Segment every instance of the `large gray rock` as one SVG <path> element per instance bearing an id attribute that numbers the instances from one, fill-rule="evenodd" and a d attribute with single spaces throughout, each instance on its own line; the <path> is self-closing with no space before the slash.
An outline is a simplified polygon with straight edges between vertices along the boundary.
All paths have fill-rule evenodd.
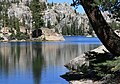
<path id="1" fill-rule="evenodd" d="M 65 68 L 66 67 L 70 70 L 78 70 L 80 66 L 82 66 L 84 64 L 88 66 L 89 66 L 89 61 L 86 61 L 85 57 L 85 53 L 71 60 L 70 61 L 69 63 L 65 64 Z M 107 50 L 103 45 L 95 49 L 91 50 L 92 51 L 99 53 L 104 53 L 109 51 Z M 79 66 L 79 67 L 78 68 L 78 66 Z"/>

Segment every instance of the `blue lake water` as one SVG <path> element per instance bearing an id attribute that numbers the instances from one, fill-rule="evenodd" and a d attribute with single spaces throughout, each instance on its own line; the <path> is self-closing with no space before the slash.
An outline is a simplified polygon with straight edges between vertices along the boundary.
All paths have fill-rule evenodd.
<path id="1" fill-rule="evenodd" d="M 101 43 L 98 38 L 92 38 L 77 36 L 65 36 L 66 41 L 56 42 L 5 42 L 7 43 L 1 42 L 0 45 L 0 84 L 70 84 L 59 76 L 69 71 L 64 67 L 64 65 L 65 63 L 70 62 L 68 61 L 78 56 L 86 51 L 93 49 L 101 45 Z"/>

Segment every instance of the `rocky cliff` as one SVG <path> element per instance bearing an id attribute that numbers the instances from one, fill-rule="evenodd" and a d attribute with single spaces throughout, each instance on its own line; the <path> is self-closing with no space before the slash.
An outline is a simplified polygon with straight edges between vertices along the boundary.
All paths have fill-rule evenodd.
<path id="1" fill-rule="evenodd" d="M 22 24 L 23 20 L 25 21 L 25 25 L 26 25 L 32 28 L 32 16 L 30 8 L 23 3 L 21 3 L 23 2 L 19 3 L 19 5 L 15 3 L 11 3 L 11 5 L 8 9 L 8 16 L 9 18 L 14 16 L 19 19 L 19 20 Z"/>
<path id="2" fill-rule="evenodd" d="M 89 26 L 89 22 L 86 15 L 84 13 L 83 15 L 77 12 L 69 5 L 71 4 L 65 3 L 48 3 L 47 0 L 40 0 L 40 4 L 41 2 L 45 2 L 47 7 L 48 8 L 44 11 L 42 11 L 43 19 L 45 23 L 45 27 L 55 28 L 60 33 L 62 33 L 62 31 L 66 31 L 66 27 L 68 27 L 72 34 L 73 31 L 74 32 L 80 29 L 82 31 L 84 31 L 84 35 L 87 35 L 88 32 L 90 27 Z M 32 30 L 32 14 L 30 9 L 28 5 L 31 1 L 32 0 L 20 0 L 22 1 L 14 0 L 7 0 L 11 2 L 11 4 L 9 8 L 8 9 L 8 14 L 9 18 L 12 16 L 14 16 L 19 19 L 20 22 L 25 22 L 25 25 L 29 26 Z M 1 0 L 2 3 L 3 0 Z M 75 27 L 75 31 L 74 30 Z"/>
<path id="3" fill-rule="evenodd" d="M 84 35 L 88 36 L 89 35 L 93 35 L 94 33 L 87 17 L 86 14 L 81 14 L 79 13 L 74 9 L 69 5 L 71 4 L 65 3 L 48 3 L 47 0 L 39 0 L 39 3 L 44 2 L 46 5 L 46 9 L 41 12 L 42 16 L 42 18 L 45 24 L 44 27 L 50 28 L 54 28 L 58 33 L 62 33 L 64 35 Z M 19 0 L 21 1 L 15 0 L 8 0 L 10 3 L 10 5 L 7 10 L 8 17 L 10 18 L 14 16 L 18 19 L 20 23 L 24 23 L 21 25 L 24 26 L 25 29 L 21 29 L 19 29 L 25 31 L 26 28 L 27 29 L 29 30 L 28 32 L 30 33 L 33 29 L 32 11 L 30 10 L 29 5 L 32 0 Z M 104 15 L 106 20 L 111 21 L 104 13 L 103 15 Z M 0 2 L 2 2 L 5 0 L 0 0 Z M 22 26 L 21 28 L 23 28 Z M 3 24 L 2 25 L 3 27 Z"/>
<path id="4" fill-rule="evenodd" d="M 69 5 L 71 4 L 65 3 L 50 3 L 47 5 L 48 9 L 44 11 L 44 15 L 43 18 L 45 22 L 45 25 L 48 26 L 49 26 L 49 22 L 51 26 L 55 28 L 57 28 L 60 33 L 63 31 L 64 31 L 66 30 L 63 28 L 68 27 L 70 28 L 68 29 L 72 28 L 70 29 L 75 28 L 76 30 L 81 29 L 79 30 L 84 30 L 84 32 L 85 36 L 88 32 L 90 28 L 89 25 L 89 20 L 88 20 L 86 15 L 85 14 L 81 14 L 77 12 Z"/>

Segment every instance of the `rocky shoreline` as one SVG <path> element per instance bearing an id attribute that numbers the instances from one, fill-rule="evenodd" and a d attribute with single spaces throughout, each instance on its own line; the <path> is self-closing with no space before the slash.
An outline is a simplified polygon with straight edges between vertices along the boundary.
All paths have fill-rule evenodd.
<path id="1" fill-rule="evenodd" d="M 33 41 L 64 41 L 65 40 L 63 36 L 62 35 L 57 33 L 55 30 L 56 29 L 42 28 L 41 28 L 37 30 L 34 30 L 30 32 L 27 34 L 24 32 L 23 34 L 23 31 L 19 37 L 16 37 L 16 33 L 15 35 L 12 35 L 9 31 L 5 32 L 7 31 L 4 31 L 0 33 L 1 34 L 0 37 L 0 39 L 1 37 L 0 42 L 18 42 Z M 25 36 L 20 36 L 23 35 Z"/>
<path id="2" fill-rule="evenodd" d="M 65 64 L 65 67 L 70 71 L 63 75 L 60 76 L 71 83 L 69 84 L 118 84 L 120 83 L 119 79 L 120 79 L 119 73 L 120 74 L 119 70 L 118 70 L 119 68 L 117 70 L 115 69 L 117 65 L 119 67 L 118 64 L 120 64 L 115 62 L 118 62 L 119 61 L 119 57 L 115 57 L 113 54 L 109 53 L 107 49 L 103 46 L 103 45 L 93 50 L 86 52 L 83 54 L 71 60 L 70 61 L 69 63 Z M 116 65 L 114 64 L 116 63 Z"/>
<path id="3" fill-rule="evenodd" d="M 88 64 L 88 60 L 87 62 L 85 57 L 86 55 L 84 52 L 83 54 L 71 60 L 70 61 L 69 63 L 65 64 L 65 68 L 66 66 L 69 70 L 74 69 L 72 70 L 77 70 L 78 69 L 77 65 L 81 66 L 86 63 L 86 64 L 90 65 Z M 109 51 L 107 50 L 103 45 L 95 49 L 91 50 L 92 51 L 98 53 L 104 53 Z M 88 50 L 88 52 L 89 52 L 89 51 Z"/>
<path id="4" fill-rule="evenodd" d="M 52 42 L 57 41 L 64 41 L 65 40 L 63 36 L 55 37 L 57 36 L 45 36 L 46 38 L 45 40 L 43 37 L 35 38 L 26 40 L 22 39 L 24 40 L 0 40 L 0 42 L 38 42 L 47 41 L 51 42 L 52 40 Z"/>

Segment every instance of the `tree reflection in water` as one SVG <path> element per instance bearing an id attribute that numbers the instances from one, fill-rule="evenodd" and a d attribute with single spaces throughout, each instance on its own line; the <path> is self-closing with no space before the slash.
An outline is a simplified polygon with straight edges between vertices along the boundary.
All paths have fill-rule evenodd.
<path id="1" fill-rule="evenodd" d="M 44 59 L 42 53 L 42 47 L 39 43 L 38 45 L 34 45 L 33 48 L 34 50 L 35 48 L 36 56 L 37 57 L 33 58 L 32 67 L 33 65 L 33 74 L 34 84 L 39 84 L 40 82 L 42 69 L 44 60 L 42 59 Z"/>
<path id="2" fill-rule="evenodd" d="M 9 82 L 8 84 L 28 84 L 26 83 L 33 84 L 45 84 L 51 82 L 53 82 L 50 84 L 55 84 L 53 83 L 57 81 L 59 83 L 64 83 L 66 84 L 66 82 L 64 82 L 64 80 L 59 77 L 59 76 L 64 73 L 61 73 L 66 71 L 65 67 L 64 69 L 64 64 L 68 62 L 70 60 L 74 58 L 84 52 L 99 46 L 100 45 L 86 44 L 66 44 L 52 43 L 48 43 L 32 42 L 15 42 L 13 43 L 0 43 L 0 81 L 3 81 L 3 79 L 5 80 L 3 84 L 6 84 L 8 80 Z M 15 80 L 16 82 L 16 83 L 14 82 Z"/>
<path id="3" fill-rule="evenodd" d="M 4 75 L 4 77 L 5 75 L 7 79 L 11 73 L 15 73 L 16 71 L 20 71 L 18 72 L 23 73 L 30 72 L 31 68 L 32 68 L 32 69 L 34 84 L 39 84 L 40 82 L 42 67 L 44 60 L 44 59 L 41 52 L 41 50 L 42 52 L 41 47 L 42 49 L 41 44 L 37 45 L 32 45 L 32 43 L 27 43 L 27 42 L 23 44 L 19 43 L 5 43 L 1 44 L 0 49 L 0 74 Z"/>

